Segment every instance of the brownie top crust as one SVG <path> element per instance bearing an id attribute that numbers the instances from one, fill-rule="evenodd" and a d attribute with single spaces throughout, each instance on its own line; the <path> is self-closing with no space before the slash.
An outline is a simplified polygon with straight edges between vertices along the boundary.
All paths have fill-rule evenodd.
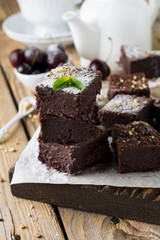
<path id="1" fill-rule="evenodd" d="M 111 89 L 118 89 L 118 91 L 129 91 L 139 89 L 143 90 L 144 89 L 148 89 L 148 79 L 146 78 L 144 73 L 134 73 L 136 74 L 118 75 L 111 75 L 109 78 L 109 84 Z"/>
<path id="2" fill-rule="evenodd" d="M 113 141 L 123 142 L 123 146 L 125 147 L 133 145 L 134 147 L 138 146 L 145 147 L 152 145 L 160 145 L 160 136 L 158 132 L 151 126 L 148 123 L 140 121 L 135 121 L 132 123 L 127 125 L 119 124 L 115 124 L 112 129 L 112 133 Z"/>
<path id="3" fill-rule="evenodd" d="M 97 79 L 101 79 L 102 75 L 100 71 L 96 71 L 91 69 L 80 67 L 75 66 L 71 65 L 63 64 L 64 65 L 60 65 L 56 68 L 51 70 L 50 74 L 39 84 L 37 85 L 41 87 L 46 87 L 53 88 L 53 85 L 56 80 L 62 77 L 67 76 L 71 76 L 75 78 L 81 82 L 83 84 L 84 88 L 83 90 L 80 90 L 76 88 L 72 87 L 67 87 L 63 89 L 60 90 L 66 92 L 67 92 L 75 94 L 79 94 L 79 93 L 84 91 L 92 82 L 94 80 L 97 78 Z"/>
<path id="4" fill-rule="evenodd" d="M 144 59 L 145 58 L 150 56 L 154 57 L 152 56 L 160 55 L 155 51 L 149 51 L 142 49 L 141 48 L 136 46 L 122 45 L 121 48 L 121 50 L 123 54 L 124 55 L 128 58 L 132 60 Z"/>
<path id="5" fill-rule="evenodd" d="M 135 95 L 118 94 L 112 99 L 101 109 L 100 108 L 100 112 L 105 112 L 107 111 L 119 113 L 136 113 L 138 112 L 149 103 L 153 102 L 154 101 L 150 98 L 144 97 L 139 97 Z"/>

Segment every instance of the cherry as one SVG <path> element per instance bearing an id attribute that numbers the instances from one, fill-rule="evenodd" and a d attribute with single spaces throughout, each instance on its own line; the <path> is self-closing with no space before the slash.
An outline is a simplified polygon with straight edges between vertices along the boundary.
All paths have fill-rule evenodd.
<path id="1" fill-rule="evenodd" d="M 49 51 L 53 51 L 57 49 L 59 49 L 64 52 L 65 52 L 65 49 L 63 45 L 59 43 L 60 44 L 53 44 L 49 46 L 47 50 Z"/>
<path id="2" fill-rule="evenodd" d="M 22 64 L 24 60 L 24 51 L 20 49 L 15 49 L 17 50 L 12 51 L 9 57 L 11 63 L 13 67 L 18 68 L 20 64 Z"/>
<path id="3" fill-rule="evenodd" d="M 94 70 L 97 70 L 101 71 L 102 75 L 102 80 L 103 80 L 107 77 L 108 77 L 110 73 L 110 69 L 108 65 L 107 65 L 105 61 L 99 59 L 95 59 L 90 63 L 89 67 Z"/>
<path id="4" fill-rule="evenodd" d="M 36 65 L 40 65 L 43 64 L 46 55 L 44 50 L 40 48 L 33 46 L 29 46 L 29 48 L 28 46 L 24 52 L 24 55 L 25 61 L 32 65 L 32 66 Z"/>
<path id="5" fill-rule="evenodd" d="M 48 68 L 50 69 L 55 68 L 61 63 L 65 63 L 67 60 L 67 56 L 62 50 L 58 49 L 57 49 L 53 51 L 49 51 L 47 52 L 47 56 L 46 63 Z"/>
<path id="6" fill-rule="evenodd" d="M 24 62 L 17 68 L 17 70 L 18 72 L 24 74 L 31 74 L 32 70 L 32 68 L 28 63 Z"/>

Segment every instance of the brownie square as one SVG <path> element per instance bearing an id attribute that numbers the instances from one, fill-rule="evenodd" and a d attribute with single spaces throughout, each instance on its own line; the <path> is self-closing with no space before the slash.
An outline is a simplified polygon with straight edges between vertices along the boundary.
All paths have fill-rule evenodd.
<path id="1" fill-rule="evenodd" d="M 144 97 L 139 97 L 135 95 L 128 95 L 121 94 L 117 95 L 113 98 L 101 109 L 100 109 L 98 114 L 100 123 L 106 128 L 110 128 L 114 124 L 127 124 L 131 122 L 139 120 L 148 122 L 150 119 L 151 111 L 154 100 L 150 98 Z"/>
<path id="2" fill-rule="evenodd" d="M 160 55 L 155 51 L 148 51 L 135 46 L 130 46 L 124 45 L 121 47 L 121 51 L 120 64 L 122 66 L 126 73 L 133 73 L 144 72 L 147 78 L 155 78 L 160 76 Z"/>
<path id="3" fill-rule="evenodd" d="M 135 73 L 137 74 L 119 75 L 110 75 L 109 78 L 109 86 L 108 95 L 109 99 L 112 99 L 115 95 L 120 94 L 127 94 L 140 96 L 144 96 L 149 97 L 150 95 L 150 90 L 148 85 L 148 81 L 143 73 Z"/>
<path id="4" fill-rule="evenodd" d="M 88 119 L 75 119 L 64 117 L 59 117 L 50 115 L 46 115 L 40 114 L 40 121 L 41 129 L 39 138 L 45 142 L 56 142 L 62 144 L 67 144 L 81 142 L 87 141 L 89 137 L 96 133 L 97 127 L 92 123 L 92 119 L 86 120 Z"/>
<path id="5" fill-rule="evenodd" d="M 133 172 L 155 171 L 160 168 L 160 136 L 156 130 L 151 126 L 147 123 L 143 122 L 134 122 L 131 124 L 126 125 L 118 124 L 114 125 L 112 129 L 113 145 L 118 165 L 117 171 L 120 173 Z"/>
<path id="6" fill-rule="evenodd" d="M 153 126 L 156 130 L 160 132 L 160 100 L 155 100 L 154 104 L 153 105 L 152 112 Z"/>
<path id="7" fill-rule="evenodd" d="M 44 114 L 55 115 L 60 117 L 65 116 L 72 118 L 80 117 L 82 114 L 87 115 L 92 110 L 93 104 L 96 99 L 96 95 L 100 93 L 101 85 L 101 74 L 99 71 L 95 71 L 91 69 L 83 68 L 65 64 L 59 66 L 51 71 L 51 73 L 47 76 L 45 80 L 40 83 L 36 88 L 36 92 L 37 106 L 38 111 Z M 72 76 L 78 80 L 81 81 L 84 86 L 83 91 L 73 87 L 68 87 L 63 89 L 57 90 L 53 90 L 53 85 L 55 81 L 59 78 L 64 76 Z"/>
<path id="8" fill-rule="evenodd" d="M 112 156 L 112 155 L 109 148 L 108 141 L 108 134 L 103 130 L 99 129 L 98 133 L 97 135 L 92 137 L 87 141 L 83 143 L 72 144 L 68 145 L 62 145 L 58 143 L 49 142 L 45 143 L 41 140 L 39 140 L 39 150 L 40 148 L 39 156 L 39 160 L 43 163 L 44 163 L 48 166 L 50 166 L 59 171 L 70 173 L 68 174 L 76 173 L 94 165 L 100 163 L 104 162 L 108 162 Z"/>

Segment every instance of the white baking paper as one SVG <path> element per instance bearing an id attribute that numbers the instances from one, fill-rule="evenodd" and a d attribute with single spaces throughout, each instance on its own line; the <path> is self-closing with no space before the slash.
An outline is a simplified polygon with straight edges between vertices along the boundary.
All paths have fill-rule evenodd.
<path id="1" fill-rule="evenodd" d="M 37 139 L 39 132 L 39 127 L 34 135 L 17 161 L 15 165 L 15 169 L 13 177 L 11 184 L 26 183 L 38 183 L 61 184 L 75 184 L 98 185 L 106 185 L 124 187 L 135 187 L 156 188 L 160 188 L 160 171 L 156 172 L 132 173 L 120 174 L 116 172 L 115 167 L 111 166 L 109 167 L 106 165 L 99 165 L 95 167 L 89 168 L 81 173 L 74 175 L 70 175 L 65 173 L 61 173 L 51 168 L 50 168 L 38 161 L 38 143 Z"/>

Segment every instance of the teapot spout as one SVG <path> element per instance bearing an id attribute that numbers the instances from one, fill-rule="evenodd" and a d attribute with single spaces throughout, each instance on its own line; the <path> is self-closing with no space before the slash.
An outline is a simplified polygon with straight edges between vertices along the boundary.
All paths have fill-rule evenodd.
<path id="1" fill-rule="evenodd" d="M 84 22 L 77 14 L 77 13 L 69 11 L 70 12 L 66 12 L 63 16 L 63 19 L 67 22 L 70 28 L 75 46 L 77 51 L 78 51 L 79 55 L 91 60 L 97 57 L 98 56 L 99 46 L 99 36 L 100 36 L 99 32 L 97 28 L 91 24 Z"/>

